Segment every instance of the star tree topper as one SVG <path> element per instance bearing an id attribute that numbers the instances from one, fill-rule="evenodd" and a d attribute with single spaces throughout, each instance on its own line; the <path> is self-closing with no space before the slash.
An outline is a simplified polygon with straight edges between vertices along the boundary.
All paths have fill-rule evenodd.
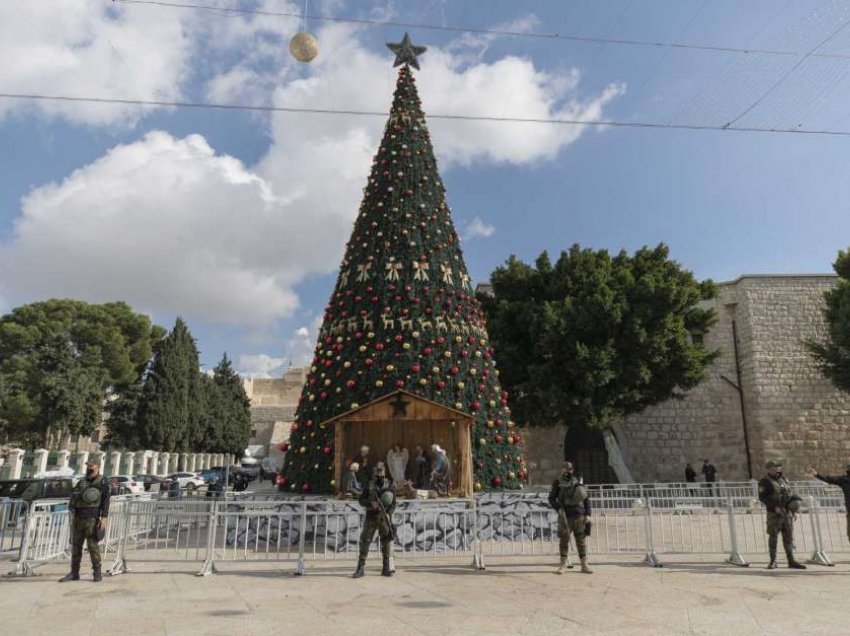
<path id="1" fill-rule="evenodd" d="M 405 63 L 417 69 L 420 69 L 417 57 L 426 51 L 428 47 L 413 45 L 408 33 L 406 33 L 400 43 L 387 43 L 386 46 L 397 55 L 394 63 L 394 67 Z"/>

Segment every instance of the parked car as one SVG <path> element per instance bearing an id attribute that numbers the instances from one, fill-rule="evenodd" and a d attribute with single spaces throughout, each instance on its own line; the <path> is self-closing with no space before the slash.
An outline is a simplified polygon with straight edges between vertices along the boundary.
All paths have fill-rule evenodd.
<path id="1" fill-rule="evenodd" d="M 260 464 L 255 460 L 252 462 L 244 462 L 241 464 L 239 472 L 245 476 L 249 482 L 260 478 L 261 470 Z"/>
<path id="2" fill-rule="evenodd" d="M 204 486 L 206 482 L 197 473 L 181 472 L 169 474 L 167 478 L 169 483 L 174 480 L 177 480 L 181 488 L 191 490 Z"/>
<path id="3" fill-rule="evenodd" d="M 133 476 L 125 475 L 116 475 L 109 478 L 112 481 L 117 481 L 117 494 L 141 494 L 145 492 L 144 483 Z"/>
<path id="4" fill-rule="evenodd" d="M 28 503 L 41 499 L 69 499 L 73 488 L 73 481 L 69 476 L 59 478 L 48 478 L 32 479 L 10 480 L 0 481 L 0 498 L 20 499 Z"/>
<path id="5" fill-rule="evenodd" d="M 142 482 L 145 492 L 150 492 L 152 484 L 158 484 L 161 490 L 165 488 L 162 485 L 166 478 L 154 475 L 146 474 L 134 475 L 134 478 L 137 481 Z"/>

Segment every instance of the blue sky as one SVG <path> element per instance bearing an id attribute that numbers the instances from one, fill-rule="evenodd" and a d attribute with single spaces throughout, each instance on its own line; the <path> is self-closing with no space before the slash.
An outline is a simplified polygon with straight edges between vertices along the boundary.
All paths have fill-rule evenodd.
<path id="1" fill-rule="evenodd" d="M 330 292 L 383 124 L 381 118 L 27 102 L 0 98 L 0 309 L 59 295 L 97 301 L 123 299 L 167 327 L 182 314 L 199 342 L 204 365 L 213 365 L 225 349 L 246 373 L 277 375 L 292 357 L 297 363 L 312 350 L 316 321 Z M 479 282 L 511 254 L 530 260 L 545 249 L 555 253 L 573 244 L 618 250 L 666 242 L 673 257 L 701 277 L 727 281 L 744 273 L 826 273 L 838 250 L 850 246 L 850 181 L 845 177 L 850 151 L 847 137 L 729 132 L 470 123 L 430 120 L 432 135 L 470 273 Z M 850 88 L 850 11 L 843 3 L 714 0 L 494 1 L 330 1 L 309 3 L 309 13 L 340 17 L 697 45 L 817 53 L 809 57 L 630 46 L 409 28 L 413 41 L 430 47 L 417 77 L 426 113 L 608 120 L 721 126 L 742 114 L 736 126 L 850 130 L 845 106 Z M 206 11 L 84 0 L 36 3 L 12 0 L 0 4 L 0 92 L 54 94 L 386 111 L 396 76 L 384 41 L 399 40 L 405 29 L 311 20 L 323 51 L 312 65 L 297 65 L 285 50 L 300 21 L 269 15 L 226 16 Z M 301 10 L 285 0 L 221 1 L 216 4 L 281 12 Z"/>

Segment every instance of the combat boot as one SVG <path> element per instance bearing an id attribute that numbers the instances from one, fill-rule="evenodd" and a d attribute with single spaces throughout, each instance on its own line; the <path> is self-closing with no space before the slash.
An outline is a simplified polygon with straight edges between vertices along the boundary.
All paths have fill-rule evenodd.
<path id="1" fill-rule="evenodd" d="M 558 574 L 563 574 L 566 567 L 567 558 L 565 557 L 561 557 L 560 560 L 559 565 L 556 572 Z"/>
<path id="2" fill-rule="evenodd" d="M 59 578 L 59 582 L 76 581 L 80 579 L 79 573 L 80 563 L 72 560 L 70 572 L 60 579 Z"/>
<path id="3" fill-rule="evenodd" d="M 101 582 L 102 580 L 102 574 L 101 567 L 97 567 L 93 568 L 93 581 L 96 582 Z"/>
<path id="4" fill-rule="evenodd" d="M 588 558 L 584 557 L 580 559 L 581 565 L 581 572 L 587 574 L 593 574 L 592 570 L 588 567 L 587 563 L 587 559 Z"/>
<path id="5" fill-rule="evenodd" d="M 803 570 L 807 569 L 806 566 L 798 562 L 793 556 L 794 555 L 788 554 L 788 568 L 793 569 L 798 569 Z"/>
<path id="6" fill-rule="evenodd" d="M 352 578 L 360 578 L 364 576 L 365 572 L 365 557 L 359 557 L 357 566 L 355 571 L 352 576 Z"/>
<path id="7" fill-rule="evenodd" d="M 383 563 L 382 567 L 381 576 L 392 577 L 394 573 L 390 568 L 390 558 L 387 554 L 383 558 Z"/>
<path id="8" fill-rule="evenodd" d="M 767 569 L 777 569 L 778 565 L 776 555 L 776 549 L 771 546 L 769 553 L 769 557 L 770 559 L 768 564 Z"/>

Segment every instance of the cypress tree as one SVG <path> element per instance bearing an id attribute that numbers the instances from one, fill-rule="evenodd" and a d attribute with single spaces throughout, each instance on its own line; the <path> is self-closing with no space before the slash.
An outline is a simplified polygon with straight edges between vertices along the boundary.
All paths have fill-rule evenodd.
<path id="1" fill-rule="evenodd" d="M 157 349 L 143 389 L 139 410 L 139 420 L 142 438 L 150 449 L 171 452 L 188 450 L 193 433 L 189 423 L 195 424 L 190 412 L 197 407 L 198 391 L 192 388 L 198 381 L 199 365 L 197 348 L 187 326 L 181 318 L 177 318 L 173 329 L 163 340 Z"/>
<path id="2" fill-rule="evenodd" d="M 222 359 L 215 368 L 213 378 L 217 395 L 214 399 L 215 409 L 209 412 L 213 422 L 217 423 L 219 429 L 216 441 L 217 451 L 229 453 L 241 456 L 249 442 L 251 422 L 250 407 L 250 401 L 245 392 L 242 380 L 233 368 L 231 362 L 225 352 Z"/>

